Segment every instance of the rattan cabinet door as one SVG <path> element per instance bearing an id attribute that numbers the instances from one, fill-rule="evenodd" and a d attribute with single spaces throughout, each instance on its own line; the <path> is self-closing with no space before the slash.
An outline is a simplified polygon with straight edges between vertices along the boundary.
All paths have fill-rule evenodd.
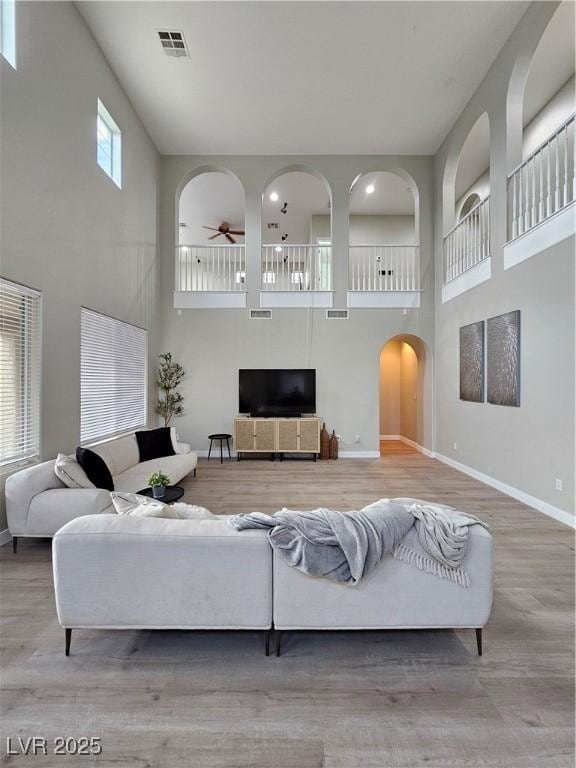
<path id="1" fill-rule="evenodd" d="M 298 451 L 298 426 L 299 422 L 296 420 L 286 420 L 280 419 L 278 422 L 278 450 L 282 452 L 294 452 Z"/>
<path id="2" fill-rule="evenodd" d="M 319 421 L 316 419 L 303 419 L 298 422 L 300 439 L 299 442 L 299 450 L 305 452 L 318 453 L 320 449 L 319 442 Z"/>
<path id="3" fill-rule="evenodd" d="M 255 426 L 255 450 L 257 451 L 272 452 L 276 450 L 276 435 L 277 421 L 274 419 L 258 419 L 253 422 Z"/>
<path id="4" fill-rule="evenodd" d="M 254 431 L 254 421 L 251 419 L 237 419 L 235 422 L 235 429 L 234 446 L 237 451 L 253 451 L 255 446 Z"/>

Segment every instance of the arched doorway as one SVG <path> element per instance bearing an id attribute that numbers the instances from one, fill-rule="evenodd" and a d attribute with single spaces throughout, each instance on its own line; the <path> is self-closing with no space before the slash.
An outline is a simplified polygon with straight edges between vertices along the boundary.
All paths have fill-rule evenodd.
<path id="1" fill-rule="evenodd" d="M 379 369 L 379 408 L 380 452 L 382 456 L 415 452 L 424 443 L 424 384 L 426 368 L 426 345 L 419 337 L 407 334 L 392 337 L 381 349 Z"/>

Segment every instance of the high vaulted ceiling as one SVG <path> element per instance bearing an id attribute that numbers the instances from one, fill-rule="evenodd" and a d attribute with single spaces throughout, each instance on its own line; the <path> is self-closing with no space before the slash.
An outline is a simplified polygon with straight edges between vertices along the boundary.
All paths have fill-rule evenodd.
<path id="1" fill-rule="evenodd" d="M 161 153 L 168 154 L 434 154 L 525 11 L 528 2 L 430 2 L 80 2 L 76 3 Z M 190 58 L 169 58 L 158 41 L 158 29 L 183 31 Z"/>

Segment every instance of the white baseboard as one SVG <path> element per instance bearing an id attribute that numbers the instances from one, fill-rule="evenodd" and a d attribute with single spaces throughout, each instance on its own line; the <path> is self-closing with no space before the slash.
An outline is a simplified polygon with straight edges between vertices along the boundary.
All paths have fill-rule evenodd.
<path id="1" fill-rule="evenodd" d="M 429 449 L 428 449 L 414 441 L 410 439 L 403 436 L 399 436 L 399 440 L 404 443 L 414 448 L 418 451 L 430 458 L 435 458 L 435 453 Z"/>
<path id="2" fill-rule="evenodd" d="M 381 457 L 379 451 L 339 451 L 339 458 L 352 458 L 356 459 L 377 458 Z M 201 458 L 208 458 L 208 450 L 193 449 L 193 452 L 197 454 Z M 210 460 L 215 460 L 220 458 L 220 454 L 219 450 L 213 449 Z M 225 460 L 229 458 L 225 447 L 223 455 Z M 231 452 L 232 458 L 236 458 L 237 454 L 233 449 Z"/>
<path id="3" fill-rule="evenodd" d="M 546 502 L 509 485 L 450 458 L 436 452 L 435 458 L 453 468 L 464 473 L 485 484 L 523 503 L 572 528 L 576 528 L 576 518 L 569 513 Z"/>
<path id="4" fill-rule="evenodd" d="M 12 537 L 8 529 L 5 529 L 0 531 L 0 547 L 4 546 L 9 543 L 12 539 Z"/>

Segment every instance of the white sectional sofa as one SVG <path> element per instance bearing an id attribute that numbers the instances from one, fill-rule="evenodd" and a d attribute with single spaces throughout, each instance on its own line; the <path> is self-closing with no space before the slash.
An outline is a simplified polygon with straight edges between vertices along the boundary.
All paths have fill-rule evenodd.
<path id="1" fill-rule="evenodd" d="M 101 513 L 111 509 L 111 499 L 109 491 L 95 488 L 67 488 L 54 474 L 54 459 L 24 469 L 8 477 L 5 486 L 7 516 L 9 529 L 13 539 L 15 552 L 18 537 L 52 537 L 61 526 L 78 517 Z M 197 456 L 186 444 L 176 444 L 177 454 L 140 463 L 137 440 L 133 434 L 105 442 L 90 448 L 104 459 L 113 477 L 115 490 L 136 492 L 146 487 L 150 474 L 158 469 L 164 471 L 174 484 L 197 469 Z"/>
<path id="2" fill-rule="evenodd" d="M 225 517 L 215 520 L 179 520 L 130 518 L 106 514 L 75 519 L 59 530 L 53 538 L 53 564 L 58 619 L 66 631 L 66 653 L 69 649 L 72 628 L 110 629 L 269 629 L 284 630 L 312 629 L 475 628 L 481 655 L 481 631 L 491 611 L 493 584 L 493 548 L 491 535 L 480 526 L 472 526 L 465 564 L 472 585 L 466 589 L 387 556 L 356 588 L 305 575 L 275 557 L 263 530 L 236 531 L 228 525 Z M 281 649 L 278 633 L 277 654 Z"/>

